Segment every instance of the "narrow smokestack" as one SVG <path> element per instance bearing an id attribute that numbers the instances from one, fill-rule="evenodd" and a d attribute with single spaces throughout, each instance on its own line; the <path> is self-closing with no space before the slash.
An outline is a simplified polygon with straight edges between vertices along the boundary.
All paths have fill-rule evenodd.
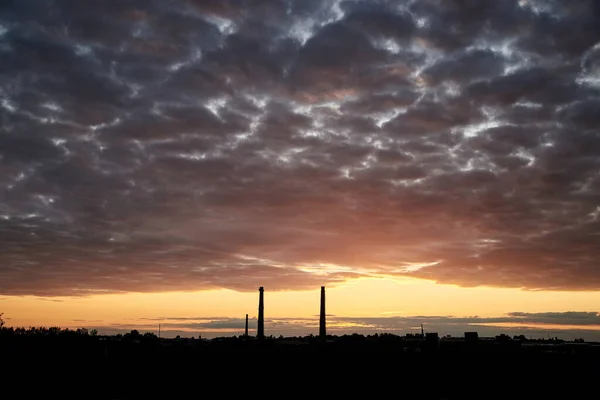
<path id="1" fill-rule="evenodd" d="M 327 339 L 326 338 L 326 318 L 325 297 L 325 286 L 322 286 L 321 289 L 320 311 L 319 332 L 319 337 L 323 340 Z"/>
<path id="2" fill-rule="evenodd" d="M 259 291 L 259 298 L 258 315 L 257 338 L 259 339 L 263 339 L 264 337 L 264 288 L 260 286 Z"/>
<path id="3" fill-rule="evenodd" d="M 248 314 L 246 314 L 245 327 L 245 332 L 244 337 L 248 338 Z"/>

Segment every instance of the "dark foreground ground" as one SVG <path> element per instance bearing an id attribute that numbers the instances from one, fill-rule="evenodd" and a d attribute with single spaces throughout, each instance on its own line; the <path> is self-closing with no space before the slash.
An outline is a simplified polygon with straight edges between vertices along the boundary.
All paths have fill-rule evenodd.
<path id="1" fill-rule="evenodd" d="M 0 351 L 3 370 L 0 391 L 1 398 L 38 399 L 169 399 L 258 398 L 298 399 L 311 398 L 359 398 L 378 399 L 401 398 L 440 399 L 545 399 L 598 398 L 597 382 L 600 378 L 600 354 L 596 346 L 524 346 L 512 343 L 502 344 L 438 346 L 400 346 L 396 343 L 317 343 L 305 344 L 239 341 L 212 343 L 202 341 L 122 342 L 103 340 L 57 340 L 33 338 L 0 342 Z"/>

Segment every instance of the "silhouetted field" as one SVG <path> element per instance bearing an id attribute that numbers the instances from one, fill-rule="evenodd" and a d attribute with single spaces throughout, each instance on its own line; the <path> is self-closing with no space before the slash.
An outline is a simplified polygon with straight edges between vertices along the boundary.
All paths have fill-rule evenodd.
<path id="1" fill-rule="evenodd" d="M 407 341 L 397 337 L 364 337 L 359 335 L 331 338 L 325 344 L 315 339 L 267 339 L 263 341 L 225 338 L 210 341 L 197 339 L 161 340 L 154 338 L 121 338 L 59 335 L 55 337 L 20 336 L 1 339 L 0 346 L 3 363 L 10 366 L 7 382 L 19 382 L 28 398 L 37 398 L 41 395 L 63 398 L 129 399 L 168 398 L 214 398 L 217 392 L 228 398 L 234 393 L 253 397 L 259 392 L 280 398 L 303 396 L 359 396 L 368 398 L 391 397 L 384 393 L 396 393 L 393 397 L 401 397 L 418 389 L 420 398 L 490 398 L 504 392 L 512 398 L 527 389 L 538 397 L 544 393 L 555 393 L 557 387 L 567 387 L 571 395 L 589 384 L 585 377 L 597 376 L 600 371 L 600 352 L 595 345 L 564 343 L 531 345 L 514 341 L 444 342 Z"/>

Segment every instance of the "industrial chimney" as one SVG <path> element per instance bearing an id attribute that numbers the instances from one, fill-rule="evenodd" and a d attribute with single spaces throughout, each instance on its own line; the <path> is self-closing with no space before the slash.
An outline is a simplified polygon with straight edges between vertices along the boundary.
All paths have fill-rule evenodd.
<path id="1" fill-rule="evenodd" d="M 259 339 L 263 339 L 264 337 L 264 288 L 260 286 L 259 291 L 259 298 L 258 315 L 257 338 Z"/>
<path id="2" fill-rule="evenodd" d="M 245 332 L 244 337 L 247 338 L 248 338 L 248 314 L 246 314 L 245 327 Z"/>
<path id="3" fill-rule="evenodd" d="M 326 338 L 326 319 L 325 296 L 325 286 L 322 286 L 321 289 L 320 310 L 319 333 L 319 337 L 324 341 Z"/>

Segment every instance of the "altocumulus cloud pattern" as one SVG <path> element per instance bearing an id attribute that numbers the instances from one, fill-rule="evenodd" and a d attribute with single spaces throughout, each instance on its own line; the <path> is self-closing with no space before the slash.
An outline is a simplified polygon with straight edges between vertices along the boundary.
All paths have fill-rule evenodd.
<path id="1" fill-rule="evenodd" d="M 518 1 L 432 0 L 413 1 L 57 0 L 5 0 L 0 3 L 0 288 L 1 294 L 74 295 L 102 292 L 189 290 L 215 288 L 254 290 L 263 284 L 271 290 L 315 287 L 363 276 L 410 276 L 466 286 L 483 285 L 537 289 L 587 290 L 600 288 L 600 174 L 598 114 L 600 107 L 600 8 L 595 1 L 522 0 Z"/>

